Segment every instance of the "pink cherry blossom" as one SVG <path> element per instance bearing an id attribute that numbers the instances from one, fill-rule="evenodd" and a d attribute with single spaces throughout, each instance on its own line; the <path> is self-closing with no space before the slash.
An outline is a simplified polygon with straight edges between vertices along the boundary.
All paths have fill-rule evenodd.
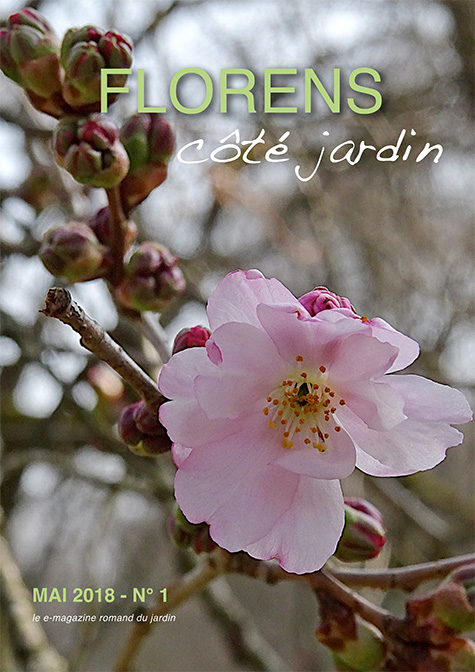
<path id="1" fill-rule="evenodd" d="M 187 349 L 174 355 L 161 371 L 158 387 L 171 400 L 160 407 L 160 418 L 173 442 L 173 456 L 178 469 L 175 481 L 176 500 L 191 523 L 208 522 L 215 543 L 232 552 L 243 550 L 258 559 L 276 558 L 285 570 L 299 574 L 318 570 L 335 551 L 344 523 L 344 505 L 340 482 L 357 468 L 376 476 L 404 475 L 431 468 L 444 459 L 447 448 L 461 443 L 463 435 L 449 424 L 469 422 L 471 411 L 461 392 L 414 375 L 387 375 L 410 364 L 418 356 L 417 344 L 381 320 L 360 319 L 348 307 L 323 310 L 313 316 L 281 283 L 254 270 L 227 275 L 209 298 L 208 308 L 211 336 L 204 347 Z"/>

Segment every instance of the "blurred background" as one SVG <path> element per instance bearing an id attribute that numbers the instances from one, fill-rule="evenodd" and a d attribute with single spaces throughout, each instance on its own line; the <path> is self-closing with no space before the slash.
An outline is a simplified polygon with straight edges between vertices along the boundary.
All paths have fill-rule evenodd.
<path id="1" fill-rule="evenodd" d="M 127 32 L 136 44 L 129 96 L 121 96 L 110 112 L 118 122 L 136 112 L 136 68 L 146 69 L 146 104 L 168 105 L 168 85 L 174 73 L 185 67 L 203 67 L 218 84 L 220 68 L 246 67 L 256 73 L 256 114 L 250 115 L 238 96 L 221 115 L 218 95 L 205 113 L 184 116 L 168 106 L 179 147 L 202 137 L 207 155 L 236 128 L 249 141 L 265 128 L 267 144 L 261 155 L 288 130 L 289 162 L 248 165 L 242 162 L 184 165 L 173 159 L 167 180 L 134 213 L 141 239 L 158 239 L 180 256 L 189 290 L 160 319 L 171 339 L 182 327 L 206 323 L 205 303 L 209 294 L 228 271 L 255 267 L 285 284 L 298 296 L 321 284 L 350 299 L 360 315 L 380 316 L 421 343 L 422 354 L 410 371 L 459 387 L 473 405 L 475 377 L 474 262 L 473 57 L 475 4 L 470 0 L 293 0 L 196 0 L 96 1 L 47 0 L 29 3 L 45 14 L 60 36 L 70 27 L 90 23 Z M 59 284 L 43 267 L 36 254 L 43 234 L 54 225 L 85 218 L 107 203 L 102 190 L 85 190 L 54 164 L 49 144 L 54 120 L 33 110 L 19 88 L 2 75 L 0 81 L 0 180 L 2 264 L 0 282 L 3 466 L 3 530 L 27 586 L 112 587 L 124 593 L 134 587 L 163 588 L 188 562 L 166 537 L 165 522 L 170 511 L 173 470 L 168 455 L 152 460 L 136 457 L 118 440 L 115 424 L 119 410 L 136 399 L 119 378 L 80 347 L 76 336 L 68 327 L 38 314 L 48 288 Z M 137 661 L 141 670 L 329 670 L 332 665 L 312 634 L 318 619 L 315 600 L 302 585 L 268 587 L 246 578 L 234 577 L 176 610 L 177 620 L 154 629 Z M 473 424 L 462 446 L 449 451 L 447 460 L 433 471 L 400 479 L 371 479 L 355 473 L 343 485 L 346 493 L 366 496 L 383 511 L 391 546 L 374 564 L 404 565 L 471 551 L 473 547 Z M 382 76 L 383 107 L 374 115 L 356 115 L 343 105 L 341 114 L 332 114 L 320 99 L 310 114 L 262 114 L 263 68 L 279 67 L 314 68 L 331 92 L 334 68 L 341 68 L 344 83 L 353 69 L 364 66 L 376 69 Z M 77 671 L 107 671 L 129 626 L 56 624 L 45 629 L 52 643 Z M 159 358 L 130 323 L 120 318 L 103 282 L 99 280 L 74 286 L 72 296 L 120 342 L 154 378 Z M 416 130 L 411 159 L 379 163 L 369 151 L 356 166 L 326 161 L 333 146 L 348 139 L 378 146 L 395 143 L 402 129 Z M 131 613 L 137 605 L 131 602 L 109 605 L 85 604 L 34 605 L 37 613 Z M 0 639 L 6 671 L 22 669 L 14 636 L 3 618 Z M 445 149 L 439 162 L 413 160 L 427 141 Z M 329 148 L 314 179 L 299 183 L 294 174 L 295 164 L 310 175 L 324 145 Z M 190 107 L 202 101 L 200 82 L 189 81 L 183 95 Z M 0 0 L 0 20 L 24 6 L 11 0 Z M 402 609 L 401 596 L 390 594 L 383 599 L 393 609 Z M 303 109 L 303 86 L 298 86 L 295 102 Z M 246 627 L 256 637 L 254 658 Z M 236 614 L 233 622 L 223 616 L 223 607 Z"/>

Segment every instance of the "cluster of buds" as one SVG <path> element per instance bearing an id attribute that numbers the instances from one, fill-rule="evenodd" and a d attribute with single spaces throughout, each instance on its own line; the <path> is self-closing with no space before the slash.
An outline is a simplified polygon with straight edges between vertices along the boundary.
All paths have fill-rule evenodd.
<path id="1" fill-rule="evenodd" d="M 157 412 L 153 413 L 142 400 L 124 408 L 119 418 L 118 425 L 118 430 L 120 438 L 129 448 L 133 452 L 141 456 L 152 456 L 169 451 L 171 444 L 164 427 L 159 423 Z"/>
<path id="2" fill-rule="evenodd" d="M 92 107 L 97 110 L 101 98 L 101 69 L 108 68 L 117 68 L 126 69 L 131 67 L 133 45 L 130 37 L 114 31 L 105 31 L 90 24 L 84 27 L 71 29 L 66 32 L 61 47 L 61 63 L 64 69 L 64 80 L 63 97 L 70 106 L 74 108 Z M 122 87 L 125 83 L 127 76 L 115 74 L 109 78 L 109 84 L 113 87 Z"/>
<path id="3" fill-rule="evenodd" d="M 57 162 L 67 170 L 78 182 L 96 187 L 111 188 L 117 186 L 123 179 L 127 173 L 129 166 L 128 156 L 119 138 L 119 130 L 111 120 L 98 113 L 94 113 L 85 118 L 65 117 L 59 122 L 55 130 L 53 138 L 53 146 Z"/>
<path id="4" fill-rule="evenodd" d="M 120 188 L 123 205 L 126 212 L 139 204 L 158 186 L 163 183 L 167 176 L 168 163 L 175 149 L 175 136 L 168 122 L 157 113 L 143 113 L 132 116 L 122 127 L 120 133 L 120 138 L 127 152 L 130 162 L 130 169 Z"/>
<path id="5" fill-rule="evenodd" d="M 172 513 L 167 520 L 167 530 L 170 537 L 175 544 L 180 548 L 191 548 L 196 554 L 205 553 L 209 553 L 217 547 L 216 543 L 211 538 L 209 532 L 209 526 L 205 523 L 193 524 L 188 521 L 178 506 L 176 505 Z"/>
<path id="6" fill-rule="evenodd" d="M 109 249 L 99 241 L 93 230 L 83 222 L 72 222 L 66 225 L 48 231 L 44 238 L 39 251 L 39 255 L 46 269 L 55 276 L 70 282 L 82 282 L 105 276 L 112 266 L 112 260 Z"/>
<path id="7" fill-rule="evenodd" d="M 125 268 L 125 277 L 117 288 L 117 298 L 121 304 L 127 308 L 138 311 L 160 311 L 167 307 L 173 299 L 185 289 L 185 281 L 182 273 L 177 265 L 177 259 L 165 248 L 157 243 L 151 242 L 146 242 L 141 244 L 131 257 Z"/>
<path id="8" fill-rule="evenodd" d="M 363 498 L 345 498 L 345 526 L 334 556 L 343 562 L 361 562 L 377 557 L 381 551 L 386 541 L 386 534 L 381 515 L 377 508 Z"/>
<path id="9" fill-rule="evenodd" d="M 66 34 L 60 48 L 58 38 L 47 20 L 36 9 L 26 8 L 9 16 L 6 28 L 0 30 L 0 67 L 8 77 L 24 88 L 32 104 L 39 110 L 58 118 L 68 113 L 86 113 L 99 110 L 101 98 L 101 68 L 129 68 L 132 62 L 132 42 L 128 36 L 112 31 L 105 32 L 94 26 L 70 29 Z M 127 75 L 113 75 L 108 82 L 113 86 L 123 86 Z"/>

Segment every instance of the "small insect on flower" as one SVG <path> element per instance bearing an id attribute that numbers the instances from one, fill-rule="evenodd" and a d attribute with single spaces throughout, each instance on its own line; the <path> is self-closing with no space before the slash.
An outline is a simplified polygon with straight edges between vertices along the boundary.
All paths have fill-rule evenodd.
<path id="1" fill-rule="evenodd" d="M 400 476 L 431 468 L 444 459 L 447 447 L 461 443 L 463 434 L 449 425 L 470 421 L 471 411 L 461 392 L 414 375 L 391 375 L 412 363 L 420 352 L 417 343 L 378 318 L 370 320 L 358 317 L 348 300 L 328 292 L 299 301 L 281 283 L 254 270 L 227 275 L 210 297 L 207 309 L 212 334 L 202 347 L 189 348 L 174 355 L 162 370 L 158 381 L 161 392 L 171 400 L 160 407 L 160 418 L 174 444 L 173 455 L 178 469 L 175 480 L 176 501 L 191 523 L 208 522 L 214 542 L 232 552 L 243 550 L 258 559 L 276 558 L 284 569 L 298 574 L 318 570 L 335 551 L 344 525 L 344 503 L 339 481 L 358 469 L 375 476 Z"/>

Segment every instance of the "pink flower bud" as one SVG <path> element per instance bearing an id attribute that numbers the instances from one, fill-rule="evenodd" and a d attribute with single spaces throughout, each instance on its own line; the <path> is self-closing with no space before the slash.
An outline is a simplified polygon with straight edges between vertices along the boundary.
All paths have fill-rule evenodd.
<path id="1" fill-rule="evenodd" d="M 112 223 L 110 215 L 110 210 L 107 206 L 102 208 L 98 211 L 89 219 L 87 223 L 94 232 L 101 243 L 110 247 L 113 243 L 113 232 Z M 137 228 L 135 224 L 132 220 L 128 220 L 126 224 L 125 237 L 125 249 L 127 250 L 135 241 L 137 237 Z"/>
<path id="2" fill-rule="evenodd" d="M 345 503 L 345 526 L 336 551 L 334 555 L 340 560 L 346 562 L 353 562 L 364 561 L 376 557 L 381 551 L 386 541 L 386 533 L 382 523 L 382 516 L 375 507 L 365 500 L 358 498 L 346 498 Z"/>
<path id="3" fill-rule="evenodd" d="M 210 336 L 210 331 L 206 327 L 196 326 L 195 327 L 182 329 L 176 336 L 174 342 L 172 350 L 172 355 L 183 350 L 194 347 L 203 347 Z"/>
<path id="4" fill-rule="evenodd" d="M 347 298 L 338 296 L 323 286 L 319 286 L 310 292 L 306 293 L 299 299 L 300 303 L 307 309 L 309 313 L 313 316 L 324 310 L 336 308 L 345 308 L 349 309 L 356 314 L 354 309 L 350 302 Z"/>
<path id="5" fill-rule="evenodd" d="M 123 146 L 118 138 L 118 130 L 110 119 L 95 112 L 84 119 L 78 119 L 71 117 L 66 117 L 58 123 L 53 136 L 53 143 L 56 159 L 78 182 L 96 187 L 110 188 L 117 185 L 127 173 L 129 164 L 127 155 Z"/>
<path id="6" fill-rule="evenodd" d="M 133 46 L 129 37 L 113 31 L 106 32 L 94 26 L 85 26 L 71 29 L 65 35 L 61 48 L 61 62 L 65 71 L 65 82 L 63 93 L 65 99 L 74 109 L 92 105 L 96 110 L 101 100 L 101 68 L 129 68 L 132 61 L 132 52 Z M 125 85 L 126 75 L 115 75 L 109 78 L 110 87 L 119 87 Z M 115 99 L 111 96 L 109 102 Z"/>
<path id="7" fill-rule="evenodd" d="M 141 244 L 137 250 L 130 259 L 125 269 L 126 276 L 117 289 L 117 298 L 125 307 L 140 311 L 160 311 L 167 307 L 173 299 L 185 290 L 185 280 L 177 264 L 177 259 L 165 248 L 154 242 L 146 242 Z"/>
<path id="8" fill-rule="evenodd" d="M 92 230 L 85 223 L 73 222 L 68 225 L 59 227 L 48 231 L 39 250 L 40 257 L 44 265 L 51 274 L 71 282 L 82 282 L 103 276 L 110 269 L 111 261 L 108 249 L 100 243 Z"/>

